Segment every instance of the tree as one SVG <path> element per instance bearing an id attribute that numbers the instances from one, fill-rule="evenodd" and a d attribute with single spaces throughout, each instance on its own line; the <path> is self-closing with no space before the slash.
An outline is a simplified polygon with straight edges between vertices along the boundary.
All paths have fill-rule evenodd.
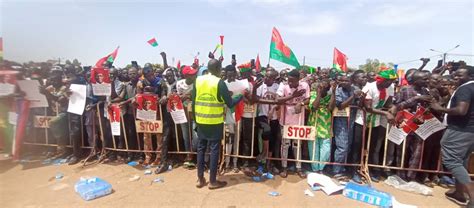
<path id="1" fill-rule="evenodd" d="M 379 72 L 381 67 L 385 67 L 392 68 L 394 67 L 394 64 L 392 63 L 386 63 L 388 64 L 379 61 L 378 59 L 368 59 L 367 58 L 366 63 L 367 64 L 359 65 L 359 69 L 363 70 L 367 72 L 373 72 L 377 73 Z"/>
<path id="2" fill-rule="evenodd" d="M 76 59 L 75 58 L 72 62 L 72 65 L 77 66 L 81 66 L 81 63 Z"/>

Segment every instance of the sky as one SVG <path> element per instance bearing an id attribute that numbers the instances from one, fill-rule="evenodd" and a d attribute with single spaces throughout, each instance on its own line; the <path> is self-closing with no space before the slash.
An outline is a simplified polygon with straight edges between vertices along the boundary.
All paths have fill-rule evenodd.
<path id="1" fill-rule="evenodd" d="M 416 59 L 423 57 L 432 57 L 427 69 L 433 68 L 441 57 L 439 52 L 429 51 L 433 49 L 442 52 L 449 50 L 458 45 L 451 53 L 464 55 L 448 55 L 446 60 L 464 60 L 469 64 L 474 64 L 474 3 L 470 0 L 401 0 L 397 1 L 377 0 L 198 0 L 194 1 L 174 0 L 33 0 L 0 0 L 0 34 L 4 43 L 4 58 L 20 62 L 59 59 L 63 60 L 76 58 L 85 65 L 93 65 L 97 60 L 113 51 L 116 47 L 121 46 L 114 66 L 122 67 L 134 60 L 141 65 L 148 63 L 162 63 L 160 52 L 166 51 L 169 64 L 175 65 L 178 60 L 183 64 L 191 64 L 194 56 L 199 53 L 200 63 L 208 61 L 207 55 L 219 42 L 219 35 L 224 35 L 224 65 L 230 64 L 231 54 L 236 54 L 237 62 L 244 63 L 259 55 L 263 66 L 268 63 L 268 59 L 272 28 L 275 27 L 279 30 L 285 44 L 291 48 L 302 64 L 326 67 L 332 66 L 333 48 L 336 47 L 348 56 L 348 66 L 357 68 L 369 58 L 399 64 L 399 68 L 407 68 L 418 67 L 422 63 Z M 158 40 L 159 46 L 154 49 L 146 41 L 154 37 Z M 276 67 L 287 67 L 282 63 L 271 59 L 270 64 Z"/>

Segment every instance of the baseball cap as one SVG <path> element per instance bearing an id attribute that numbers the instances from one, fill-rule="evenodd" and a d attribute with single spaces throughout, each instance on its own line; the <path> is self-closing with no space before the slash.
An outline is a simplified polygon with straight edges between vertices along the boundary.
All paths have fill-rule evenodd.
<path id="1" fill-rule="evenodd" d="M 189 66 L 185 66 L 182 70 L 182 74 L 185 75 L 193 75 L 197 74 L 198 70 L 195 69 Z"/>

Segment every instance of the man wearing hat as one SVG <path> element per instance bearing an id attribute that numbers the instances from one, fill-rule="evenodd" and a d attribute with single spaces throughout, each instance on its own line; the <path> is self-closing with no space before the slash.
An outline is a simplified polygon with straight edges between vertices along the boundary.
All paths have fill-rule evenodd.
<path id="1" fill-rule="evenodd" d="M 181 99 L 187 115 L 188 119 L 187 123 L 180 124 L 183 137 L 183 141 L 186 152 L 195 151 L 197 140 L 197 133 L 194 131 L 195 127 L 195 122 L 191 119 L 190 115 L 191 111 L 188 111 L 191 99 L 191 92 L 193 88 L 193 85 L 196 79 L 198 70 L 195 69 L 190 66 L 183 66 L 182 72 L 184 79 L 179 80 L 176 85 L 177 93 Z M 192 155 L 188 154 L 185 160 L 184 167 L 191 168 L 195 166 L 192 160 Z M 188 124 L 192 124 L 191 126 Z"/>

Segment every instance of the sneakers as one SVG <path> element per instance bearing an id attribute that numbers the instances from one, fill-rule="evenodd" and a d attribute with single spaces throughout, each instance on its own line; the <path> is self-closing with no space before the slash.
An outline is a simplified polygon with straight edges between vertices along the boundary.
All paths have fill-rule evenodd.
<path id="1" fill-rule="evenodd" d="M 223 181 L 217 181 L 214 183 L 209 183 L 208 187 L 210 190 L 222 188 L 226 186 L 227 184 L 227 182 Z"/>
<path id="2" fill-rule="evenodd" d="M 198 182 L 196 185 L 197 188 L 201 188 L 207 185 L 206 179 L 204 177 L 202 178 L 198 178 L 198 179 L 197 183 Z"/>
<path id="3" fill-rule="evenodd" d="M 464 206 L 468 205 L 468 201 L 464 196 L 459 194 L 456 192 L 450 192 L 452 193 L 446 192 L 445 194 L 446 198 L 454 202 L 459 205 Z"/>

